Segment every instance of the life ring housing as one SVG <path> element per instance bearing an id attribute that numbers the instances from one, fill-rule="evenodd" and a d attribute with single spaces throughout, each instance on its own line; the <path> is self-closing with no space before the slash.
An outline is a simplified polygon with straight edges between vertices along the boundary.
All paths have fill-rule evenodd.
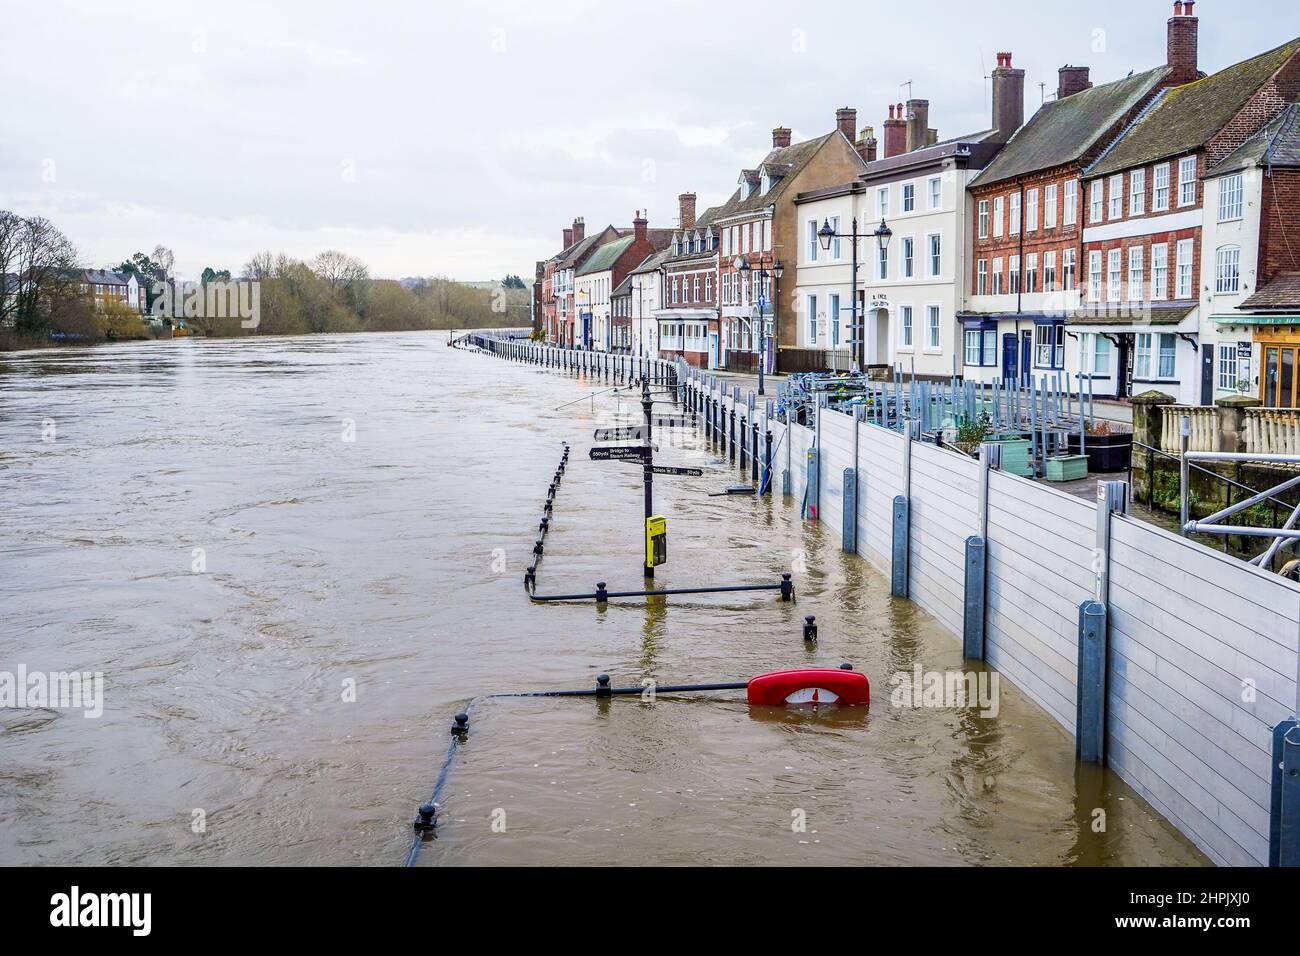
<path id="1" fill-rule="evenodd" d="M 868 705 L 870 698 L 869 682 L 865 674 L 853 670 L 822 668 L 808 668 L 767 673 L 753 677 L 747 684 L 747 698 L 750 705 L 779 706 L 790 704 L 811 703 L 815 704 Z"/>

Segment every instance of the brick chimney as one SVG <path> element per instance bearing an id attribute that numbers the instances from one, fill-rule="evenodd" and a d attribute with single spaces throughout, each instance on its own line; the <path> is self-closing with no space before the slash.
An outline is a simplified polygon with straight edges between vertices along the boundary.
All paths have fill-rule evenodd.
<path id="1" fill-rule="evenodd" d="M 634 237 L 634 242 L 638 245 L 647 241 L 648 237 L 648 222 L 641 214 L 641 210 L 637 210 L 633 221 Z"/>
<path id="2" fill-rule="evenodd" d="M 922 148 L 928 144 L 928 115 L 929 101 L 922 99 L 911 99 L 907 102 L 906 123 L 906 151 L 910 152 Z"/>
<path id="3" fill-rule="evenodd" d="M 581 242 L 585 237 L 585 220 L 581 217 L 576 217 L 573 222 L 572 228 L 573 242 Z"/>
<path id="4" fill-rule="evenodd" d="M 854 142 L 856 127 L 857 112 L 855 108 L 848 107 L 844 107 L 836 110 L 836 126 L 850 143 Z"/>
<path id="5" fill-rule="evenodd" d="M 1092 88 L 1092 84 L 1090 80 L 1090 68 L 1086 66 L 1077 66 L 1065 65 L 1058 70 L 1058 82 L 1057 99 L 1063 99 L 1076 93 Z"/>
<path id="6" fill-rule="evenodd" d="M 684 193 L 679 195 L 679 223 L 681 229 L 689 229 L 694 226 L 696 218 L 696 201 L 697 197 L 695 193 Z"/>
<path id="7" fill-rule="evenodd" d="M 791 129 L 784 127 L 777 127 L 772 130 L 772 145 L 774 149 L 788 147 L 791 143 Z"/>
<path id="8" fill-rule="evenodd" d="M 573 245 L 573 231 L 571 227 L 567 227 L 562 230 L 563 244 L 562 248 L 566 249 Z"/>
<path id="9" fill-rule="evenodd" d="M 1174 13 L 1168 22 L 1167 63 L 1170 68 L 1169 83 L 1177 85 L 1195 81 L 1198 77 L 1198 35 L 1199 19 L 1193 15 L 1194 0 L 1178 0 L 1174 5 Z"/>
<path id="10" fill-rule="evenodd" d="M 998 64 L 992 74 L 992 124 L 996 132 L 992 141 L 1005 143 L 1024 124 L 1024 87 L 1025 71 L 1012 67 L 1012 52 L 998 52 L 997 57 Z"/>
<path id="11" fill-rule="evenodd" d="M 854 145 L 864 162 L 874 162 L 877 158 L 877 152 L 878 146 L 873 127 L 867 126 L 862 129 L 860 138 Z"/>
<path id="12" fill-rule="evenodd" d="M 906 122 L 903 116 L 903 109 L 902 104 L 889 106 L 889 118 L 884 123 L 884 158 L 888 158 L 906 152 Z"/>

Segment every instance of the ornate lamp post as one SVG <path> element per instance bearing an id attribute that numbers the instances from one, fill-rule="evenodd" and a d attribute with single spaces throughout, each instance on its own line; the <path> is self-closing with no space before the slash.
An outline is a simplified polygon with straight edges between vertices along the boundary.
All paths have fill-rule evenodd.
<path id="1" fill-rule="evenodd" d="M 762 263 L 761 259 L 758 267 L 753 267 L 745 256 L 737 256 L 732 263 L 739 272 L 747 274 L 757 270 L 759 290 L 757 297 L 758 305 L 758 336 L 759 340 L 758 385 L 758 392 L 760 396 L 765 394 L 764 383 L 767 344 L 765 311 L 766 299 L 763 289 L 766 276 L 769 272 Z M 770 274 L 775 278 L 773 294 L 773 309 L 774 327 L 776 320 L 776 304 L 779 291 L 779 281 L 783 274 L 783 265 L 779 259 L 774 261 Z"/>

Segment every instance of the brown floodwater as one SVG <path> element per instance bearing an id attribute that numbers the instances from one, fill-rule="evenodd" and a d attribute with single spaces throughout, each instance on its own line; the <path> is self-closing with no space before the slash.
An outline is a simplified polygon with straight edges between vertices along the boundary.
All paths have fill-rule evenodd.
<path id="1" fill-rule="evenodd" d="M 619 685 L 736 681 L 772 669 L 852 662 L 874 685 L 870 710 L 749 709 L 739 691 L 672 699 L 498 699 L 479 704 L 443 795 L 440 837 L 424 845 L 419 864 L 1205 864 L 1206 858 L 1113 774 L 1076 769 L 1072 738 L 1005 680 L 996 718 L 968 708 L 894 706 L 891 674 L 965 669 L 957 639 L 908 602 L 892 599 L 884 577 L 838 548 L 838 530 L 803 523 L 789 500 L 707 496 L 739 479 L 693 433 L 660 434 L 659 462 L 706 468 L 706 477 L 657 479 L 655 509 L 669 518 L 669 560 L 656 577 L 660 586 L 773 582 L 793 567 L 798 603 L 783 605 L 769 592 L 591 604 L 531 605 L 522 587 L 547 487 L 566 440 L 574 447 L 540 569 L 539 592 L 640 588 L 642 485 L 635 465 L 588 460 L 593 428 L 629 420 L 640 408 L 617 394 L 570 402 L 606 385 L 447 348 L 444 333 L 157 342 L 0 356 L 0 478 L 3 482 L 0 670 L 103 672 L 103 716 L 56 708 L 0 708 L 0 863 L 401 865 L 410 843 L 410 821 L 433 787 L 453 715 L 477 694 L 588 686 L 604 671 Z M 816 613 L 821 640 L 805 646 L 800 623 Z"/>

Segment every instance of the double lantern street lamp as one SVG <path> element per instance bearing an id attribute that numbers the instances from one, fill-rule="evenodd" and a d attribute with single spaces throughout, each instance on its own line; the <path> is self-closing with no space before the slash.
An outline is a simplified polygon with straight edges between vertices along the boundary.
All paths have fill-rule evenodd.
<path id="1" fill-rule="evenodd" d="M 865 351 L 866 339 L 863 329 L 859 324 L 858 299 L 858 241 L 861 237 L 858 230 L 858 221 L 855 215 L 852 220 L 851 233 L 847 236 L 839 233 L 831 226 L 828 219 L 824 219 L 823 227 L 817 232 L 823 251 L 829 251 L 833 240 L 847 238 L 851 243 L 851 327 L 853 338 L 849 344 L 855 347 L 854 372 L 860 372 L 866 369 L 866 355 Z M 883 255 L 888 248 L 892 233 L 883 218 L 873 234 L 877 241 L 879 250 Z"/>
<path id="2" fill-rule="evenodd" d="M 758 292 L 756 296 L 757 302 L 759 347 L 758 352 L 758 395 L 764 395 L 764 378 L 767 348 L 766 323 L 766 312 L 765 278 L 769 271 L 778 283 L 783 274 L 783 266 L 780 260 L 775 260 L 771 270 L 766 269 L 760 260 L 759 266 L 752 266 L 745 256 L 737 256 L 733 261 L 734 268 L 746 276 L 753 271 L 758 272 Z M 775 297 L 773 303 L 773 315 L 775 321 Z"/>

